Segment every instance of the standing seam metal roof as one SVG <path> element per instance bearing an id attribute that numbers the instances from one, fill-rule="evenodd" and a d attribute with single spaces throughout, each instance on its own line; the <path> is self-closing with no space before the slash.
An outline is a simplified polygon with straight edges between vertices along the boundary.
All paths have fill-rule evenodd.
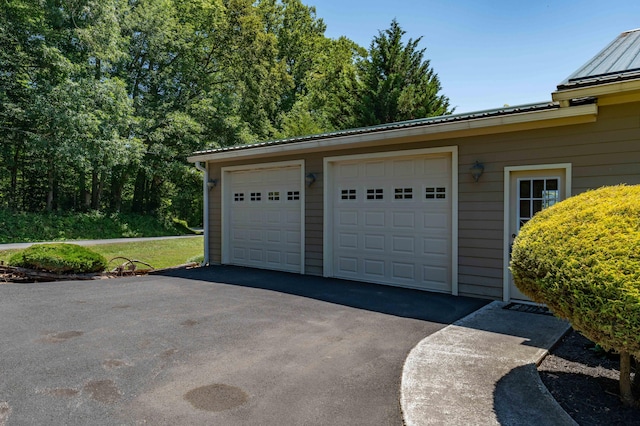
<path id="1" fill-rule="evenodd" d="M 640 77 L 640 29 L 637 29 L 624 32 L 584 65 L 575 72 L 564 81 L 557 86 L 559 90 L 588 86 L 616 81 L 628 80 Z"/>

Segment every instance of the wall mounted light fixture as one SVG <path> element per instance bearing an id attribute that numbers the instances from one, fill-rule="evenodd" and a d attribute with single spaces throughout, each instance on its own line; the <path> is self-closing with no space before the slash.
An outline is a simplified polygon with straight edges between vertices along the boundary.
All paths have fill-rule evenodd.
<path id="1" fill-rule="evenodd" d="M 306 173 L 305 180 L 306 186 L 309 187 L 316 181 L 316 175 L 313 173 L 308 173 L 307 175 Z"/>
<path id="2" fill-rule="evenodd" d="M 210 190 L 217 186 L 218 180 L 216 179 L 210 179 L 207 183 L 207 185 Z"/>
<path id="3" fill-rule="evenodd" d="M 473 178 L 475 182 L 478 182 L 480 178 L 484 171 L 484 165 L 478 161 L 476 160 L 475 164 L 470 168 L 470 171 Z"/>

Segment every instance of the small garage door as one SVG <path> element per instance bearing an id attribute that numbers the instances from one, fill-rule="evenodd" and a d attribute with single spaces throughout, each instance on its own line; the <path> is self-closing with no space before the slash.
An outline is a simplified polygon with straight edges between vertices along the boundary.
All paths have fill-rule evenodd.
<path id="1" fill-rule="evenodd" d="M 452 219 L 451 156 L 446 154 L 349 161 L 338 161 L 332 164 L 332 213 L 333 275 L 337 277 L 447 292 L 451 292 L 451 239 Z"/>
<path id="2" fill-rule="evenodd" d="M 223 222 L 223 228 L 226 236 L 227 246 L 223 248 L 223 263 L 294 272 L 302 272 L 302 199 L 301 166 L 293 166 L 229 171 L 225 173 L 225 218 Z"/>

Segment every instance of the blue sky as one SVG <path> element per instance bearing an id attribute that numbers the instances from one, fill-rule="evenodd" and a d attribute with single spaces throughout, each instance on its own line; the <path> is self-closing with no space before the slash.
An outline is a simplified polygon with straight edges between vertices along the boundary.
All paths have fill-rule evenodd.
<path id="1" fill-rule="evenodd" d="M 388 27 L 392 19 L 396 18 L 407 34 L 405 39 L 423 37 L 420 47 L 427 49 L 425 55 L 440 78 L 443 89 L 458 113 L 550 100 L 552 92 L 559 83 L 595 55 L 623 31 L 640 28 L 640 1 L 557 0 L 553 1 L 525 0 L 497 1 L 477 0 L 438 1 L 424 0 L 302 0 L 305 4 L 316 7 L 317 16 L 323 19 L 327 27 L 326 36 L 336 38 L 343 35 L 368 48 L 374 35 Z"/>

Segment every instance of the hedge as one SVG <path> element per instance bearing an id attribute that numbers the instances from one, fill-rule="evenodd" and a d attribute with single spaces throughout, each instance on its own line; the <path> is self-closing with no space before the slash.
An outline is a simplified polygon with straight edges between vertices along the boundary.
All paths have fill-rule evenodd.
<path id="1" fill-rule="evenodd" d="M 43 244 L 34 245 L 24 250 L 13 255 L 9 260 L 9 265 L 62 274 L 90 273 L 103 271 L 107 265 L 107 260 L 101 255 L 87 248 L 78 245 L 61 243 Z"/>

